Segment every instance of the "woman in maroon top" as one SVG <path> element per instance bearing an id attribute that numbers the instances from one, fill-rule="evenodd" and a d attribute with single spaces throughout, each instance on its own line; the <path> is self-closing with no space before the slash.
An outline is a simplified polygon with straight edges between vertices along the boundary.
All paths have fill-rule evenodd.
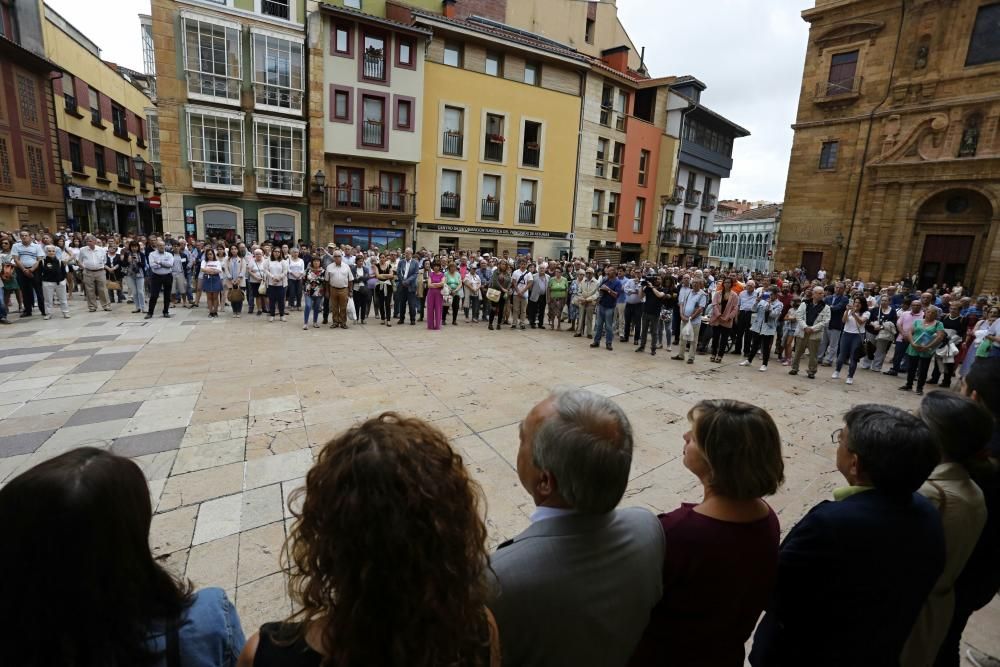
<path id="1" fill-rule="evenodd" d="M 784 478 L 780 435 L 769 413 L 758 407 L 733 400 L 700 401 L 687 415 L 692 427 L 684 436 L 683 463 L 705 487 L 701 504 L 683 503 L 680 508 L 659 517 L 665 534 L 666 545 L 663 578 L 663 597 L 651 614 L 650 621 L 629 665 L 635 666 L 736 667 L 744 666 L 744 646 L 769 598 L 776 576 L 780 530 L 776 514 L 761 497 L 774 494 Z"/>

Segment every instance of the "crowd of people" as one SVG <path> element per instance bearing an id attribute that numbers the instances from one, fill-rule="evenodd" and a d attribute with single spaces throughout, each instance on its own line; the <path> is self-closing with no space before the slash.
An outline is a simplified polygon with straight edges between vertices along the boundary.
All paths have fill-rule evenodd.
<path id="1" fill-rule="evenodd" d="M 999 464 L 1000 358 L 974 363 L 954 391 L 938 390 L 925 395 L 916 414 L 885 405 L 857 405 L 846 412 L 829 445 L 846 484 L 806 513 L 779 544 L 779 517 L 767 501 L 785 481 L 781 433 L 768 412 L 752 404 L 729 400 L 702 400 L 690 410 L 681 448 L 683 465 L 699 481 L 701 497 L 657 517 L 642 507 L 619 508 L 629 481 L 636 437 L 622 408 L 610 399 L 579 389 L 559 389 L 536 405 L 520 423 L 516 473 L 535 506 L 528 529 L 488 552 L 484 494 L 445 435 L 426 421 L 384 412 L 336 436 L 323 447 L 289 505 L 295 518 L 282 554 L 295 613 L 253 629 L 248 640 L 232 603 L 221 589 L 199 590 L 169 574 L 150 552 L 151 500 L 141 468 L 130 460 L 90 446 L 71 450 L 24 471 L 0 489 L 0 522 L 7 532 L 0 561 L 0 625 L 12 640 L 0 643 L 0 664 L 36 667 L 55 665 L 148 665 L 186 667 L 365 665 L 420 667 L 469 666 L 613 667 L 667 665 L 741 667 L 752 634 L 751 666 L 958 666 L 961 636 L 971 615 L 988 603 L 1000 588 Z"/>
<path id="2" fill-rule="evenodd" d="M 0 232 L 0 261 L 4 289 L 0 323 L 7 323 L 6 311 L 15 299 L 22 317 L 31 317 L 35 306 L 47 320 L 55 307 L 70 318 L 69 301 L 81 290 L 90 312 L 124 302 L 149 320 L 162 300 L 162 317 L 170 317 L 170 307 L 201 308 L 204 294 L 208 317 L 251 315 L 285 323 L 291 312 L 302 312 L 302 329 L 324 325 L 345 330 L 351 321 L 364 326 L 372 317 L 385 327 L 422 322 L 431 330 L 462 324 L 485 326 L 489 331 L 547 329 L 587 338 L 592 348 L 614 349 L 614 343 L 631 343 L 636 353 L 665 349 L 671 359 L 694 364 L 699 354 L 718 364 L 731 352 L 741 358 L 741 367 L 760 362 L 759 371 L 767 371 L 772 358 L 797 376 L 803 355 L 808 352 L 807 378 L 815 378 L 820 366 L 832 367 L 832 377 L 853 385 L 858 368 L 906 378 L 900 389 L 921 394 L 927 384 L 947 387 L 979 358 L 1000 355 L 1000 302 L 995 294 L 967 295 L 961 284 L 918 290 L 914 278 L 880 286 L 853 280 L 829 280 L 822 269 L 810 279 L 802 269 L 770 273 L 663 266 L 648 261 L 616 265 L 606 261 L 517 257 L 469 251 L 385 250 L 272 242 L 246 244 L 239 239 L 198 241 L 167 236 L 98 238 L 94 236 L 34 234 L 23 230 L 16 236 Z"/>

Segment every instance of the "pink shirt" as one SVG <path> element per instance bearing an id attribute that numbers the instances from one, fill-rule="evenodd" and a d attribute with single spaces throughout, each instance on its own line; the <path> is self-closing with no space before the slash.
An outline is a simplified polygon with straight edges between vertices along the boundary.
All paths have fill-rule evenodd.
<path id="1" fill-rule="evenodd" d="M 899 335 L 897 337 L 896 342 L 902 342 L 904 339 L 903 334 L 909 334 L 912 330 L 914 322 L 917 320 L 923 319 L 923 311 L 913 314 L 908 308 L 906 311 L 899 314 L 897 320 L 897 330 Z"/>

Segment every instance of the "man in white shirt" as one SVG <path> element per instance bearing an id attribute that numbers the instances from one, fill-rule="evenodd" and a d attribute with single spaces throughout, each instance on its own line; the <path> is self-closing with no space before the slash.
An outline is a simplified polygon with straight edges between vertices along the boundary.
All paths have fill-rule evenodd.
<path id="1" fill-rule="evenodd" d="M 827 272 L 821 267 L 818 272 L 817 275 L 817 279 L 822 282 L 826 280 Z"/>
<path id="2" fill-rule="evenodd" d="M 526 260 L 520 259 L 518 265 L 518 269 L 513 272 L 512 276 L 513 306 L 511 316 L 511 329 L 516 329 L 520 324 L 520 329 L 524 330 L 527 317 L 527 304 L 533 277 L 531 273 L 527 268 Z"/>
<path id="3" fill-rule="evenodd" d="M 160 239 L 156 241 L 156 249 L 147 257 L 151 273 L 150 297 L 146 319 L 152 318 L 160 292 L 163 292 L 163 317 L 167 318 L 171 317 L 169 313 L 170 297 L 172 291 L 174 255 L 166 251 L 164 240 Z"/>
<path id="4" fill-rule="evenodd" d="M 39 262 L 43 259 L 45 254 L 43 246 L 32 238 L 28 231 L 22 231 L 20 235 L 21 240 L 13 245 L 11 251 L 13 257 L 19 285 L 22 293 L 23 307 L 22 317 L 31 317 L 33 308 L 37 298 L 38 308 L 42 315 L 46 314 L 44 295 L 42 285 Z"/>
<path id="5" fill-rule="evenodd" d="M 94 235 L 88 234 L 85 239 L 86 245 L 81 248 L 78 260 L 83 272 L 83 285 L 89 311 L 94 313 L 97 309 L 97 302 L 99 298 L 104 311 L 111 311 L 106 288 L 106 270 L 108 254 L 106 248 L 97 245 Z"/>
<path id="6" fill-rule="evenodd" d="M 578 328 L 573 337 L 580 337 L 585 335 L 590 339 L 593 335 L 593 318 L 599 296 L 599 284 L 594 275 L 593 267 L 587 267 L 584 280 L 579 285 L 579 290 L 576 297 L 578 301 Z"/>
<path id="7" fill-rule="evenodd" d="M 352 270 L 344 260 L 342 251 L 336 249 L 333 254 L 333 262 L 326 268 L 326 275 L 330 288 L 330 305 L 332 322 L 329 328 L 338 328 L 347 329 L 347 304 L 349 288 L 352 280 Z"/>

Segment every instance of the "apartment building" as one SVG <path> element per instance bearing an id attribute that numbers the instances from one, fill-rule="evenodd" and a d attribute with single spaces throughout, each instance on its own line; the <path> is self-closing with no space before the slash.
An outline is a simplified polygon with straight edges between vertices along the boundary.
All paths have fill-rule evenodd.
<path id="1" fill-rule="evenodd" d="M 0 137 L 0 229 L 13 230 L 24 228 L 54 231 L 65 226 L 62 173 L 58 164 L 58 140 L 51 79 L 60 76 L 60 67 L 45 56 L 43 30 L 43 7 L 40 1 L 27 0 L 15 3 L 0 3 Z"/>
<path id="2" fill-rule="evenodd" d="M 681 137 L 678 158 L 677 174 L 673 192 L 665 193 L 658 242 L 660 260 L 682 266 L 701 266 L 707 262 L 709 247 L 715 237 L 715 215 L 722 180 L 729 177 L 733 164 L 732 153 L 735 140 L 750 135 L 748 131 L 705 106 L 699 101 L 706 85 L 692 76 L 679 77 L 671 86 L 672 94 L 667 120 L 668 133 L 675 130 Z"/>
<path id="3" fill-rule="evenodd" d="M 323 128 L 322 145 L 324 156 L 321 180 L 325 183 L 316 238 L 359 246 L 399 250 L 415 242 L 417 166 L 421 159 L 421 140 L 424 121 L 424 85 L 425 49 L 431 30 L 344 8 L 320 4 L 324 100 L 313 110 L 312 123 Z"/>
<path id="4" fill-rule="evenodd" d="M 64 70 L 63 76 L 52 81 L 59 141 L 58 166 L 66 187 L 66 226 L 75 231 L 90 233 L 148 233 L 154 230 L 153 213 L 148 200 L 153 193 L 153 176 L 146 139 L 145 110 L 152 102 L 137 86 L 124 77 L 117 66 L 102 59 L 99 47 L 49 6 L 44 6 L 44 36 L 48 57 Z"/>
<path id="5" fill-rule="evenodd" d="M 415 23 L 434 32 L 426 54 L 423 103 L 423 157 L 418 167 L 417 218 L 417 245 L 433 249 L 465 249 L 537 256 L 569 256 L 573 223 L 573 202 L 584 72 L 589 66 L 584 57 L 560 45 L 491 20 L 475 17 L 464 19 L 455 18 L 453 2 L 444 3 L 445 15 L 413 10 Z"/>
<path id="6" fill-rule="evenodd" d="M 150 24 L 156 65 L 156 99 L 164 231 L 191 236 L 284 242 L 310 237 L 308 196 L 309 192 L 306 83 L 305 0 L 153 0 Z"/>

